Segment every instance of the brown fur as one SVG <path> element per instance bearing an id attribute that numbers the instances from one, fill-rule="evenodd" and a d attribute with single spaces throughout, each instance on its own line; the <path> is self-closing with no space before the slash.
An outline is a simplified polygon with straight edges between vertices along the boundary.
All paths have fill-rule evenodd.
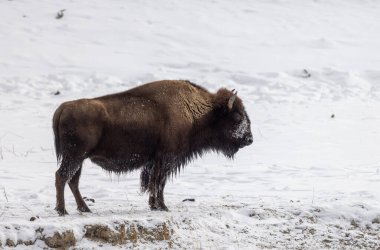
<path id="1" fill-rule="evenodd" d="M 250 129 L 250 122 L 240 99 L 236 98 L 232 110 L 227 109 L 227 104 L 233 93 L 225 89 L 221 89 L 214 95 L 205 89 L 187 81 L 171 81 L 167 80 L 149 83 L 123 92 L 91 99 L 83 99 L 63 103 L 56 111 L 53 118 L 53 128 L 55 136 L 55 146 L 60 167 L 56 173 L 57 205 L 56 209 L 60 215 L 67 213 L 64 204 L 64 186 L 67 181 L 76 199 L 79 210 L 85 212 L 90 211 L 83 200 L 78 187 L 82 163 L 87 158 L 108 171 L 120 173 L 142 168 L 141 177 L 141 189 L 150 193 L 149 202 L 151 209 L 168 210 L 164 203 L 163 191 L 168 176 L 175 174 L 189 161 L 209 150 L 219 151 L 231 158 L 240 148 L 250 144 L 252 140 Z M 244 118 L 247 125 L 242 123 Z"/>

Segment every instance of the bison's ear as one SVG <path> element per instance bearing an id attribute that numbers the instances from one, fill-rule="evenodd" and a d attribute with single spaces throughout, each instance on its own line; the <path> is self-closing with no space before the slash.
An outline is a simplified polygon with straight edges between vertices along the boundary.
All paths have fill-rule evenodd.
<path id="1" fill-rule="evenodd" d="M 214 105 L 214 109 L 220 114 L 225 114 L 231 111 L 235 102 L 237 95 L 237 93 L 234 89 L 232 92 L 226 89 L 223 88 L 219 90 L 218 91 L 215 98 Z"/>

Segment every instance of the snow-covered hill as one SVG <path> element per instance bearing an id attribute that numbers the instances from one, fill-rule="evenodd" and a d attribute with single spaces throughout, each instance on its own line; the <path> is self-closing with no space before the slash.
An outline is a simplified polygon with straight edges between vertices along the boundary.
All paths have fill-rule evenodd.
<path id="1" fill-rule="evenodd" d="M 380 247 L 380 91 L 380 1 L 342 1 L 236 1 L 218 0 L 196 1 L 105 1 L 93 0 L 71 1 L 39 1 L 13 0 L 0 3 L 0 246 L 23 248 L 70 245 L 85 249 L 122 246 L 141 248 L 235 249 L 290 248 L 308 249 L 333 248 L 347 249 Z M 233 162 L 212 153 L 188 165 L 180 176 L 172 180 L 166 187 L 166 202 L 171 212 L 153 212 L 149 210 L 146 195 L 139 192 L 139 172 L 121 176 L 110 175 L 89 162 L 85 162 L 80 187 L 83 195 L 88 197 L 93 214 L 82 214 L 76 211 L 75 201 L 67 187 L 66 200 L 69 216 L 58 217 L 54 210 L 55 202 L 54 174 L 56 166 L 51 125 L 52 114 L 60 103 L 77 98 L 92 97 L 124 90 L 142 83 L 160 79 L 189 79 L 213 91 L 221 86 L 238 90 L 251 118 L 254 137 L 253 145 L 240 151 Z M 64 9 L 62 18 L 56 19 L 57 12 Z M 193 197 L 194 202 L 182 201 Z"/>

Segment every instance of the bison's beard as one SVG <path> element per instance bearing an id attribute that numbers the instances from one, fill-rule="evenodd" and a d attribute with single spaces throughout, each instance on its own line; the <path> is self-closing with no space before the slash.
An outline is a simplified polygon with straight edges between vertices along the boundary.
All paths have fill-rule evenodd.
<path id="1" fill-rule="evenodd" d="M 228 146 L 224 146 L 221 150 L 222 152 L 227 158 L 232 159 L 233 159 L 236 153 L 238 152 L 239 148 L 238 146 L 232 145 L 226 145 Z"/>

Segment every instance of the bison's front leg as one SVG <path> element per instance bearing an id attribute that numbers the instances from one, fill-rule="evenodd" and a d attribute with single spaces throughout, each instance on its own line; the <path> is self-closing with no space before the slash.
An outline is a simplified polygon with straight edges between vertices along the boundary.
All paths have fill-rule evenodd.
<path id="1" fill-rule="evenodd" d="M 166 177 L 158 181 L 158 183 L 155 183 L 155 191 L 150 193 L 149 202 L 149 203 L 151 210 L 169 211 L 167 207 L 164 202 L 164 189 L 166 182 Z"/>
<path id="2" fill-rule="evenodd" d="M 166 176 L 162 178 L 158 186 L 157 200 L 156 202 L 159 210 L 164 211 L 169 211 L 167 207 L 164 202 L 164 190 L 166 183 L 167 176 L 165 175 Z"/>
<path id="3" fill-rule="evenodd" d="M 154 167 L 150 178 L 149 187 L 149 191 L 150 195 L 149 199 L 149 203 L 151 210 L 169 211 L 167 207 L 164 202 L 164 190 L 167 178 L 167 174 L 164 169 L 163 164 L 159 163 L 159 164 L 156 163 Z"/>

